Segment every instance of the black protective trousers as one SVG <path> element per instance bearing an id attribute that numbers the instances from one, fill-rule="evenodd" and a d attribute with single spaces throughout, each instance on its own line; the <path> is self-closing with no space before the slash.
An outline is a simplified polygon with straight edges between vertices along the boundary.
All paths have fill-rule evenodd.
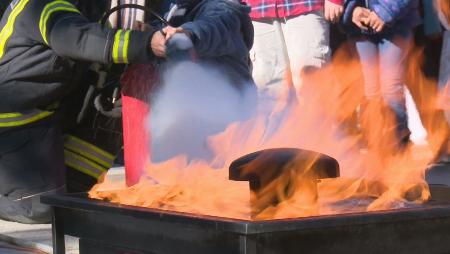
<path id="1" fill-rule="evenodd" d="M 45 206 L 40 203 L 40 196 L 49 193 L 63 191 L 65 183 L 64 178 L 65 170 L 63 148 L 63 140 L 60 129 L 55 123 L 54 119 L 50 118 L 33 124 L 4 130 L 0 130 L 0 219 L 15 221 L 23 223 L 47 223 L 51 221 L 51 212 L 49 207 Z"/>

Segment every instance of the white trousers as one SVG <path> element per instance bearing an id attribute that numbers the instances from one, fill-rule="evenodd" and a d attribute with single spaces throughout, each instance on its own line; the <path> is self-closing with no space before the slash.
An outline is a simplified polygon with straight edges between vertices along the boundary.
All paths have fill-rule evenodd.
<path id="1" fill-rule="evenodd" d="M 329 25 L 325 19 L 322 12 L 313 12 L 288 19 L 284 19 L 270 20 L 266 22 L 253 21 L 255 32 L 255 42 L 250 54 L 251 59 L 253 63 L 253 76 L 258 88 L 260 98 L 274 100 L 281 95 L 287 84 L 287 66 L 289 63 L 292 74 L 292 80 L 297 92 L 300 91 L 302 84 L 301 72 L 304 66 L 322 67 L 330 61 L 331 51 L 329 45 Z"/>

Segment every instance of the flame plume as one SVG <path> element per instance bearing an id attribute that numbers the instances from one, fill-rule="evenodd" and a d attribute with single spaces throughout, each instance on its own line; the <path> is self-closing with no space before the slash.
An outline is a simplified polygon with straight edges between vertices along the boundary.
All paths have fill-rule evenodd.
<path id="1" fill-rule="evenodd" d="M 365 101 L 359 63 L 345 47 L 337 52 L 330 66 L 304 76 L 305 81 L 296 104 L 287 103 L 287 95 L 280 99 L 279 105 L 270 117 L 258 115 L 244 122 L 236 122 L 228 126 L 225 131 L 208 139 L 208 145 L 214 153 L 213 161 L 188 161 L 185 156 L 180 156 L 161 163 L 150 165 L 140 183 L 132 187 L 109 191 L 104 188 L 112 183 L 105 181 L 98 184 L 89 193 L 91 198 L 102 199 L 121 204 L 232 218 L 265 220 L 391 209 L 420 205 L 430 199 L 430 193 L 423 176 L 430 161 L 438 153 L 439 147 L 448 139 L 448 128 L 436 107 L 437 92 L 432 81 L 425 78 L 420 69 L 423 55 L 421 49 L 414 49 L 411 53 L 407 75 L 408 86 L 415 98 L 425 126 L 429 133 L 429 146 L 407 145 L 401 150 L 395 134 L 395 124 L 394 117 L 381 100 Z M 338 159 L 341 169 L 341 177 L 313 183 L 310 178 L 308 163 L 301 165 L 304 169 L 301 174 L 288 174 L 284 176 L 295 182 L 287 192 L 281 183 L 287 179 L 274 181 L 257 195 L 250 193 L 248 183 L 228 181 L 228 167 L 232 161 L 246 154 L 261 150 L 281 147 L 302 148 L 326 154 Z M 266 208 L 255 217 L 251 217 L 252 211 L 251 200 L 258 202 L 273 198 L 274 194 L 279 201 L 276 205 Z M 279 116 L 281 112 L 285 113 L 281 121 Z M 286 167 L 300 167 L 292 164 Z"/>

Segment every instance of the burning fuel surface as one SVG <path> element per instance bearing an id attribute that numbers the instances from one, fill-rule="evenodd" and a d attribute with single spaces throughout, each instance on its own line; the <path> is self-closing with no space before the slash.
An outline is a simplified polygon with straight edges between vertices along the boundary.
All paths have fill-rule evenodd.
<path id="1" fill-rule="evenodd" d="M 287 91 L 278 101 L 273 111 L 269 114 L 263 110 L 257 110 L 254 116 L 245 120 L 236 116 L 242 110 L 231 102 L 240 98 L 226 89 L 211 98 L 204 99 L 205 93 L 195 93 L 195 89 L 201 89 L 203 85 L 225 87 L 219 77 L 214 75 L 200 79 L 201 85 L 191 76 L 173 81 L 193 90 L 191 97 L 178 99 L 152 102 L 152 110 L 164 112 L 164 124 L 178 130 L 177 138 L 168 144 L 178 149 L 169 156 L 161 156 L 158 162 L 150 162 L 145 174 L 137 185 L 127 188 L 110 188 L 113 183 L 106 181 L 98 184 L 89 193 L 90 197 L 128 205 L 191 213 L 249 220 L 264 220 L 395 209 L 422 205 L 430 199 L 430 192 L 424 178 L 426 168 L 448 136 L 445 122 L 441 120 L 436 107 L 437 91 L 433 90 L 434 85 L 421 74 L 422 49 L 416 49 L 411 52 L 407 76 L 407 84 L 421 114 L 423 124 L 428 131 L 428 145 L 410 144 L 399 150 L 395 133 L 394 116 L 389 112 L 381 99 L 364 102 L 362 79 L 358 62 L 352 58 L 346 49 L 342 49 L 335 55 L 332 65 L 303 77 L 304 83 L 297 95 L 298 101 L 292 104 Z M 285 182 L 279 181 L 268 185 L 256 196 L 249 191 L 249 182 L 236 182 L 228 180 L 228 167 L 232 161 L 244 155 L 265 149 L 283 147 L 298 148 L 316 151 L 336 158 L 340 165 L 340 178 L 317 180 L 308 178 L 311 163 L 299 164 L 287 164 L 286 170 L 301 167 L 300 174 L 291 175 L 295 187 L 287 196 Z M 192 138 L 201 139 L 200 135 L 191 135 L 183 130 L 190 129 L 193 123 L 199 124 L 198 119 L 219 124 L 223 127 L 205 131 L 209 136 L 203 140 L 192 140 L 192 149 L 202 147 L 199 158 L 190 150 L 183 153 L 176 143 L 190 144 Z M 266 197 L 260 193 L 277 197 L 277 201 L 254 214 L 254 204 Z M 158 128 L 159 120 L 153 119 L 152 128 Z M 259 108 L 264 107 L 264 102 L 259 101 Z M 223 113 L 229 105 L 231 112 Z M 193 112 L 184 114 L 186 108 Z M 182 149 L 190 149 L 188 144 Z"/>

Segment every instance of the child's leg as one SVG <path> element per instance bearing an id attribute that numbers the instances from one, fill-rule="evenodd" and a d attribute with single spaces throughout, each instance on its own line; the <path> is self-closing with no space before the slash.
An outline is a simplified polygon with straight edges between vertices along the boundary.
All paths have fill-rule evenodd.
<path id="1" fill-rule="evenodd" d="M 381 94 L 385 102 L 395 115 L 397 122 L 397 134 L 399 139 L 404 143 L 409 141 L 410 132 L 408 128 L 408 122 L 404 90 L 404 82 L 407 56 L 412 43 L 412 33 L 405 34 L 407 35 L 396 36 L 392 39 L 383 39 L 379 46 L 379 61 Z"/>
<path id="2" fill-rule="evenodd" d="M 364 93 L 366 98 L 365 103 L 361 105 L 360 120 L 361 129 L 364 139 L 364 141 L 369 148 L 375 148 L 380 146 L 378 140 L 381 130 L 378 124 L 374 124 L 374 118 L 377 123 L 381 120 L 379 115 L 380 97 L 380 91 L 378 79 L 378 45 L 375 43 L 363 37 L 351 40 L 360 61 L 361 69 L 363 76 Z"/>
<path id="3" fill-rule="evenodd" d="M 441 60 L 440 72 L 439 85 L 441 96 L 441 103 L 446 115 L 448 124 L 450 125 L 450 59 L 450 31 L 446 31 L 444 34 L 443 46 Z"/>
<path id="4" fill-rule="evenodd" d="M 378 45 L 371 41 L 363 38 L 353 40 L 353 43 L 355 46 L 356 51 L 359 57 L 363 75 L 364 81 L 365 95 L 368 100 L 376 99 L 380 97 L 381 93 L 379 83 L 379 76 L 378 65 L 379 67 Z"/>
<path id="5" fill-rule="evenodd" d="M 439 82 L 440 86 L 441 107 L 444 111 L 449 128 L 450 126 L 450 32 L 448 29 L 444 34 L 443 47 L 441 59 L 440 74 Z M 446 154 L 446 156 L 450 157 L 450 136 L 448 137 L 446 151 L 441 151 Z"/>

